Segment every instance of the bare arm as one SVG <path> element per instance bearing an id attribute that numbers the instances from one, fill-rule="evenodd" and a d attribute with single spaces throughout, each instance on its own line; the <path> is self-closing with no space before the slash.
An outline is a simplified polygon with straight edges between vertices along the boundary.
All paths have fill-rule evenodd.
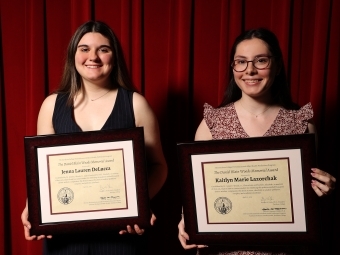
<path id="1" fill-rule="evenodd" d="M 52 119 L 55 101 L 56 99 L 56 95 L 51 95 L 45 99 L 40 109 L 39 116 L 38 114 L 37 130 L 37 135 L 53 134 L 55 133 L 53 128 Z M 26 201 L 26 205 L 21 215 L 22 225 L 23 223 L 24 229 L 24 233 L 26 240 L 33 240 L 37 239 L 38 240 L 45 238 L 45 235 L 35 236 L 31 236 L 30 234 L 30 230 L 31 226 L 29 221 L 28 220 L 28 214 L 29 216 L 27 200 Z M 48 235 L 47 238 L 51 238 L 53 236 Z"/>
<path id="2" fill-rule="evenodd" d="M 311 168 L 312 172 L 311 175 L 316 179 L 312 181 L 311 185 L 317 195 L 321 197 L 322 196 L 330 194 L 334 189 L 335 188 L 336 178 L 328 173 L 317 168 Z M 317 138 L 316 133 L 316 129 L 314 124 L 310 122 L 309 124 L 308 122 L 308 133 L 315 133 L 316 141 L 316 146 L 318 141 Z"/>
<path id="3" fill-rule="evenodd" d="M 144 97 L 137 93 L 133 93 L 133 106 L 135 118 L 135 123 L 137 127 L 144 127 L 144 137 L 146 150 L 146 154 L 148 162 L 149 169 L 148 180 L 148 185 L 149 195 L 150 199 L 154 197 L 159 191 L 164 184 L 166 180 L 167 176 L 167 165 L 163 153 L 161 144 L 160 139 L 159 129 L 157 120 L 151 108 Z M 128 224 L 127 229 L 119 232 L 121 234 L 131 233 L 130 234 L 136 233 L 140 235 L 144 233 L 144 229 L 140 229 L 138 225 L 134 224 L 133 228 Z M 156 216 L 152 213 L 150 223 L 152 226 L 156 220 Z"/>
<path id="4" fill-rule="evenodd" d="M 201 248 L 208 247 L 205 245 L 187 244 L 188 239 L 189 241 L 189 236 L 185 231 L 185 226 L 184 217 L 182 213 L 182 218 L 178 225 L 178 238 L 183 248 L 186 249 Z M 206 140 L 212 140 L 212 136 L 210 131 L 204 119 L 203 119 L 200 124 L 196 131 L 195 137 L 195 141 Z"/>
<path id="5" fill-rule="evenodd" d="M 54 128 L 53 127 L 52 118 L 54 110 L 54 107 L 57 95 L 56 94 L 52 94 L 46 98 L 42 104 L 38 117 L 37 126 L 37 135 L 42 135 L 55 134 Z"/>
<path id="6" fill-rule="evenodd" d="M 315 136 L 316 147 L 318 147 L 317 144 L 318 146 L 317 142 L 318 144 L 317 134 L 315 125 L 311 122 L 309 122 L 308 125 L 307 130 L 308 128 L 308 133 L 312 133 L 316 135 Z"/>
<path id="7" fill-rule="evenodd" d="M 134 108 L 136 127 L 144 127 L 144 136 L 146 149 L 147 159 L 150 166 L 149 171 L 149 177 L 148 181 L 149 185 L 149 195 L 151 199 L 156 195 L 163 185 L 167 177 L 167 165 L 163 153 L 160 138 L 160 134 L 157 120 L 151 108 L 144 97 L 137 93 L 134 93 L 133 98 L 133 108 Z"/>
<path id="8" fill-rule="evenodd" d="M 197 129 L 195 136 L 195 141 L 204 140 L 212 140 L 212 135 L 204 119 L 203 119 L 200 124 L 198 128 Z"/>

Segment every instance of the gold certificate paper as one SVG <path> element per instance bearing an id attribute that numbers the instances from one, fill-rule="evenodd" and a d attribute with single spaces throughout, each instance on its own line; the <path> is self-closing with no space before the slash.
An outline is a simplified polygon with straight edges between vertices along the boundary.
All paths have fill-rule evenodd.
<path id="1" fill-rule="evenodd" d="M 193 172 L 198 228 L 200 232 L 249 232 L 266 231 L 270 232 L 299 231 L 306 231 L 302 178 L 301 159 L 301 153 L 299 149 L 262 151 L 235 153 L 223 153 L 196 155 L 191 156 Z"/>
<path id="2" fill-rule="evenodd" d="M 127 199 L 125 189 L 125 180 L 123 156 L 123 149 L 115 149 L 117 150 L 99 151 L 80 153 L 72 153 L 66 154 L 48 155 L 48 167 L 51 207 L 51 214 L 65 213 L 70 212 L 80 212 L 116 209 L 122 209 L 127 207 Z"/>
<path id="3" fill-rule="evenodd" d="M 132 141 L 119 141 L 115 142 L 94 143 L 78 145 L 49 147 L 37 149 L 37 153 L 39 165 L 39 184 L 41 192 L 40 203 L 42 204 L 41 209 L 42 223 L 74 221 L 85 220 L 133 217 L 138 216 L 135 176 Z"/>
<path id="4" fill-rule="evenodd" d="M 205 198 L 207 209 L 208 223 L 225 223 L 274 222 L 293 222 L 292 208 L 291 203 L 289 160 L 287 157 L 280 159 L 274 159 L 251 161 L 247 160 L 241 161 L 230 161 L 211 163 L 203 163 L 203 175 L 205 186 Z"/>

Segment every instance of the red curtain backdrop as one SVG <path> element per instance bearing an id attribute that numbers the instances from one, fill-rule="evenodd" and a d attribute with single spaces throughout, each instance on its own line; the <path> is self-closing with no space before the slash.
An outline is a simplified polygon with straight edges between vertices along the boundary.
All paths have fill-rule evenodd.
<path id="1" fill-rule="evenodd" d="M 164 150 L 169 166 L 169 176 L 165 186 L 152 203 L 158 218 L 157 225 L 150 231 L 150 254 L 185 254 L 177 239 L 177 224 L 180 218 L 181 206 L 178 173 L 176 162 L 176 142 L 193 140 L 196 127 L 201 120 L 204 101 L 217 107 L 229 78 L 226 73 L 231 45 L 236 36 L 243 30 L 258 27 L 266 27 L 276 32 L 281 44 L 294 100 L 301 105 L 311 102 L 315 112 L 315 118 L 319 139 L 319 166 L 339 178 L 339 132 L 336 123 L 340 122 L 339 114 L 340 52 L 340 1 L 335 0 L 160 0 L 0 0 L 0 141 L 0 254 L 27 255 L 41 255 L 41 241 L 27 242 L 24 238 L 20 215 L 25 204 L 26 186 L 23 137 L 35 135 L 37 114 L 44 98 L 57 87 L 61 76 L 66 47 L 77 26 L 90 19 L 104 21 L 111 26 L 121 41 L 130 72 L 136 86 L 147 99 L 156 113 L 159 120 Z M 320 206 L 328 213 L 322 213 L 324 244 L 322 254 L 340 254 L 338 231 L 340 227 L 339 212 L 340 193 L 338 188 L 333 195 L 321 201 Z"/>

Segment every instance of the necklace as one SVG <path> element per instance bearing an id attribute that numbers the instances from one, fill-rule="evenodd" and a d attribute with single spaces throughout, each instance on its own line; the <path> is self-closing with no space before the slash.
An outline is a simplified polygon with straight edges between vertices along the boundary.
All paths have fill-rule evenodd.
<path id="1" fill-rule="evenodd" d="M 248 112 L 249 113 L 255 116 L 256 119 L 259 115 L 265 114 L 264 113 L 271 108 L 271 106 L 267 106 L 264 111 L 261 112 L 257 114 L 255 114 L 252 112 L 251 112 L 244 107 L 241 102 L 242 101 L 239 101 L 242 108 Z"/>
<path id="2" fill-rule="evenodd" d="M 103 97 L 111 91 L 109 89 L 106 93 L 99 97 L 94 99 L 91 99 L 91 101 L 97 101 L 95 100 L 99 99 Z"/>

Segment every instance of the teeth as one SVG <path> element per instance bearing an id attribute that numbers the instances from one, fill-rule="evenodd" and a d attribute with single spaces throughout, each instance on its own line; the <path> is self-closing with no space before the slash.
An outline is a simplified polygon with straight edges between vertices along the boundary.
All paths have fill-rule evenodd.
<path id="1" fill-rule="evenodd" d="M 86 66 L 89 68 L 94 69 L 99 68 L 99 66 Z"/>
<path id="2" fill-rule="evenodd" d="M 250 83 L 256 83 L 260 81 L 261 80 L 245 80 L 245 82 Z"/>

